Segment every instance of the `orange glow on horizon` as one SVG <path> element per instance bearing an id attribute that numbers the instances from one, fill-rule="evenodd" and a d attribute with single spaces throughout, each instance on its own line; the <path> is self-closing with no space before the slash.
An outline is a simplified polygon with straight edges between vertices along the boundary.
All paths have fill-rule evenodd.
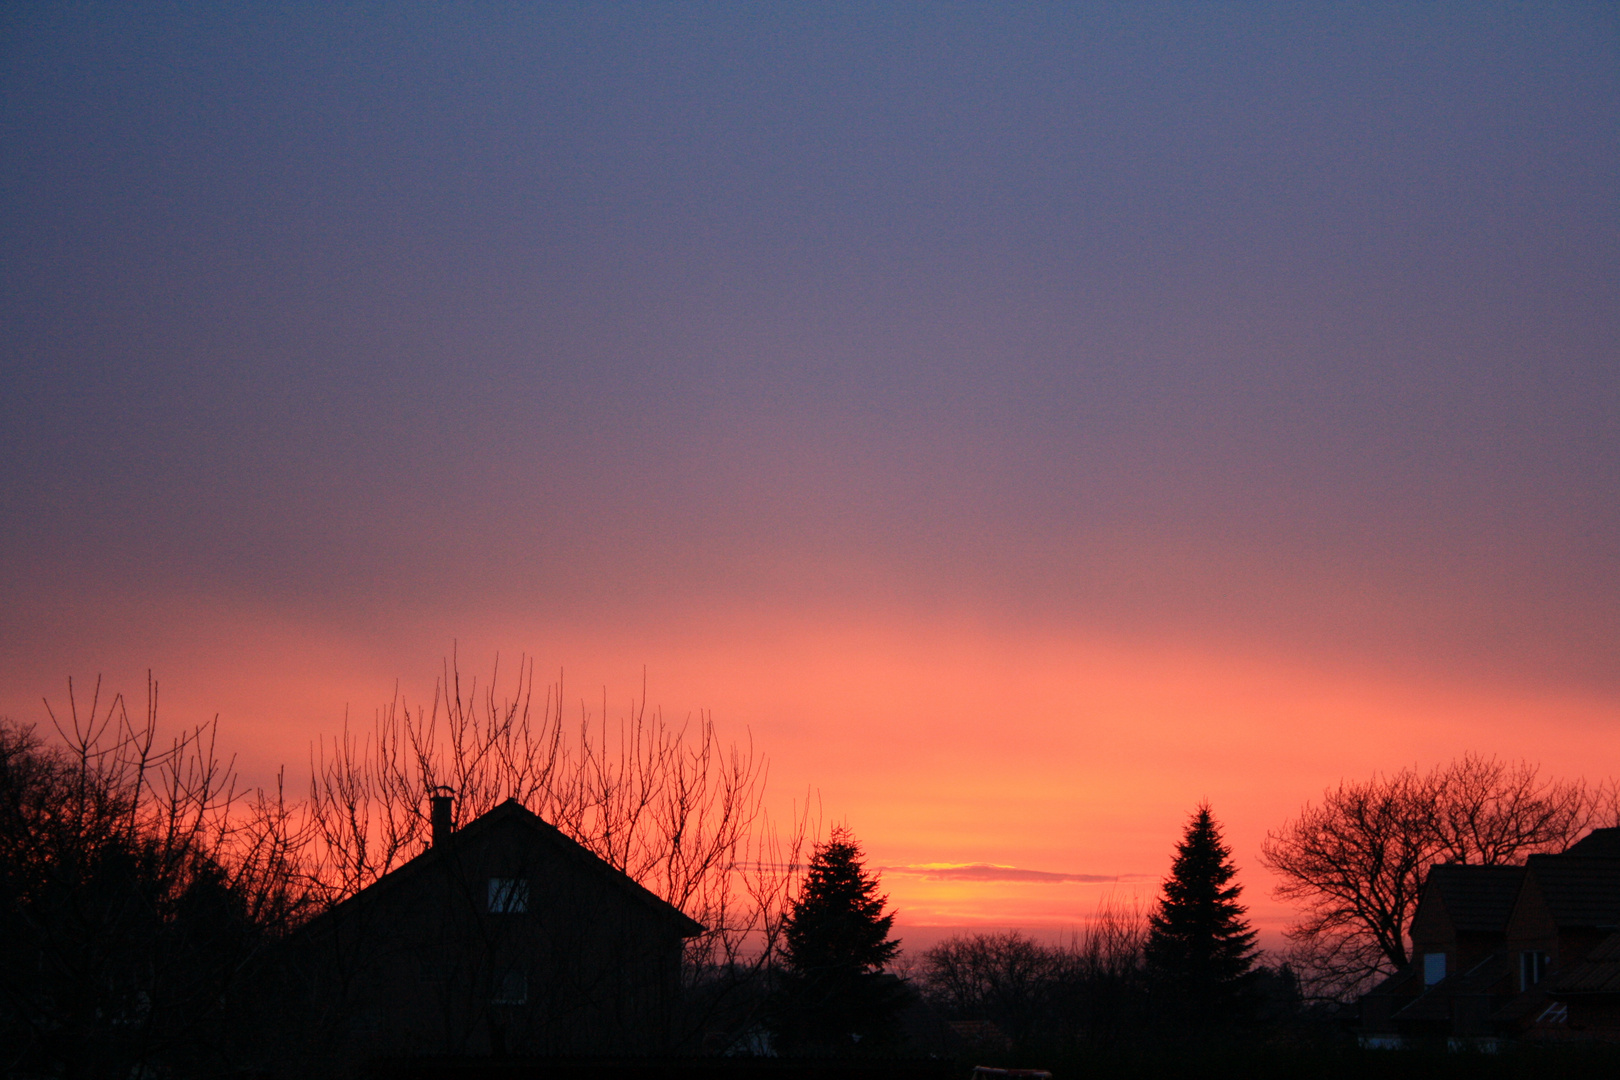
<path id="1" fill-rule="evenodd" d="M 781 621 L 652 631 L 514 625 L 459 646 L 464 671 L 484 678 L 497 647 L 524 641 L 544 671 L 562 669 L 570 700 L 597 710 L 606 684 L 610 711 L 622 710 L 648 671 L 650 701 L 673 717 L 707 709 L 728 738 L 748 739 L 770 759 L 773 811 L 782 819 L 809 794 L 829 822 L 848 821 L 882 876 L 901 926 L 1020 926 L 1054 931 L 1083 924 L 1107 896 L 1150 904 L 1190 808 L 1208 797 L 1234 850 L 1251 913 L 1271 947 L 1291 913 L 1274 902 L 1257 854 L 1262 837 L 1330 783 L 1407 765 L 1436 763 L 1471 750 L 1539 761 L 1550 775 L 1604 777 L 1620 746 L 1614 702 L 1531 687 L 1463 685 L 1334 668 L 1302 658 L 1240 655 L 1048 632 L 871 618 L 856 629 Z M 171 608 L 142 647 L 84 640 L 82 681 L 99 655 L 109 684 L 133 690 L 150 663 L 161 683 L 164 716 L 173 724 L 221 713 L 223 736 L 250 782 L 266 783 L 283 763 L 297 792 L 315 739 L 369 718 L 399 688 L 411 702 L 428 702 L 448 640 L 407 622 L 391 640 L 360 647 L 355 632 L 265 612 Z M 22 685 L 9 673 L 0 710 L 24 720 L 42 720 L 36 694 L 60 697 L 66 687 Z M 968 865 L 1111 880 L 962 880 L 934 872 Z"/>

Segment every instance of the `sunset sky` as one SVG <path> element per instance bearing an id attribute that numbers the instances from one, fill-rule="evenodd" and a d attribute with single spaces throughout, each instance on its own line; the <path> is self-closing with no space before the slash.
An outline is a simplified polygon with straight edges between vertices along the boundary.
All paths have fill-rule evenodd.
<path id="1" fill-rule="evenodd" d="M 1532 759 L 1560 776 L 1620 774 L 1620 9 L 1611 4 L 1131 4 L 6 5 L 0 37 L 0 715 L 40 723 L 70 676 L 140 692 L 153 669 L 174 724 L 214 715 L 250 780 L 307 767 L 311 740 L 403 692 L 423 698 L 452 646 L 473 671 L 525 652 L 582 698 L 622 706 L 641 688 L 671 717 L 701 711 L 769 756 L 779 803 L 816 792 L 828 820 L 848 820 L 919 943 L 946 926 L 1074 927 L 1108 894 L 1151 900 L 1190 810 L 1210 799 L 1269 945 L 1289 918 L 1256 859 L 1261 838 L 1331 782 L 1476 751 Z"/>

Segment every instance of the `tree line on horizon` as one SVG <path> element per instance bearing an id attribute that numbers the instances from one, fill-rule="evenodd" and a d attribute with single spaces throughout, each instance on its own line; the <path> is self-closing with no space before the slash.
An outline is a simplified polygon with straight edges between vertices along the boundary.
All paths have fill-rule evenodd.
<path id="1" fill-rule="evenodd" d="M 686 950 L 684 977 L 694 1012 L 692 1046 L 722 1020 L 732 1033 L 723 1049 L 760 1049 L 759 1032 L 785 1053 L 896 1053 L 915 1037 L 919 1015 L 954 1024 L 956 1042 L 1014 1054 L 1121 1043 L 1148 1031 L 1206 1032 L 1274 1023 L 1317 1002 L 1343 1001 L 1407 961 L 1404 939 L 1425 873 L 1437 861 L 1508 864 L 1567 847 L 1594 825 L 1615 823 L 1615 786 L 1543 778 L 1535 766 L 1469 754 L 1448 765 L 1342 782 L 1267 837 L 1260 858 L 1304 915 L 1277 965 L 1263 964 L 1241 902 L 1236 868 L 1208 804 L 1194 809 L 1157 902 L 1147 913 L 1105 907 L 1068 945 L 1044 945 L 1017 933 L 965 935 L 902 959 L 879 883 L 847 828 L 815 843 L 807 810 L 780 827 L 764 811 L 765 762 L 748 746 L 724 745 L 707 715 L 676 725 L 639 700 L 615 723 L 604 709 L 565 723 L 561 681 L 535 694 L 532 664 L 520 663 L 510 693 L 464 678 L 451 657 L 426 708 L 394 699 L 364 732 L 346 728 L 313 756 L 308 794 L 239 789 L 231 760 L 219 755 L 217 720 L 160 739 L 156 683 L 149 684 L 144 715 L 98 692 L 50 713 L 55 738 L 0 718 L 0 940 L 0 1074 L 27 1066 L 46 1075 L 128 1075 L 157 1061 L 176 1075 L 203 1074 L 263 1052 L 240 994 L 296 928 L 420 853 L 432 831 L 423 796 L 438 785 L 454 788 L 461 823 L 513 797 L 707 928 Z"/>

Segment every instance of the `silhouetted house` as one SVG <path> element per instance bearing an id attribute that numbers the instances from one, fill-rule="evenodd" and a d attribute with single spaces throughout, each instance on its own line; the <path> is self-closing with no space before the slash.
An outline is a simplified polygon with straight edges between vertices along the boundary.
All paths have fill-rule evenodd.
<path id="1" fill-rule="evenodd" d="M 1504 1037 L 1620 1039 L 1620 828 L 1595 830 L 1563 854 L 1532 855 L 1522 867 L 1439 865 L 1431 869 L 1411 927 L 1413 961 L 1360 1000 L 1362 1039 L 1376 1046 L 1439 1040 L 1455 1045 L 1488 1043 Z"/>
<path id="2" fill-rule="evenodd" d="M 1491 974 L 1499 964 L 1481 964 L 1500 953 L 1505 944 L 1508 924 L 1525 874 L 1524 867 L 1441 864 L 1431 868 L 1410 928 L 1412 964 L 1385 980 L 1360 1000 L 1362 1030 L 1373 1041 L 1397 1041 L 1419 1035 L 1450 1034 L 1455 1014 L 1460 1013 L 1461 1025 L 1471 1035 L 1487 1034 L 1481 1012 L 1491 1012 L 1480 996 L 1490 994 Z M 1444 982 L 1445 992 L 1430 992 Z"/>
<path id="3" fill-rule="evenodd" d="M 1620 927 L 1620 857 L 1586 854 L 1601 847 L 1584 841 L 1562 855 L 1532 856 L 1527 863 L 1527 878 L 1509 927 L 1506 946 L 1514 965 L 1518 995 L 1501 1018 L 1537 1037 L 1620 1037 L 1620 1025 L 1601 1023 L 1588 991 L 1568 998 L 1570 980 L 1583 966 L 1595 961 L 1597 951 Z M 1620 834 L 1620 829 L 1599 832 Z"/>
<path id="4" fill-rule="evenodd" d="M 1410 929 L 1413 958 L 1425 984 L 1431 985 L 1448 976 L 1469 970 L 1504 945 L 1510 919 L 1525 876 L 1525 867 L 1443 864 L 1432 867 Z"/>
<path id="5" fill-rule="evenodd" d="M 703 927 L 512 800 L 452 833 L 447 797 L 434 805 L 434 842 L 429 849 L 315 920 L 298 935 L 294 956 L 311 1039 L 324 1039 L 338 1060 L 375 1056 L 512 1054 L 585 1056 L 657 1053 L 669 1049 L 678 1002 L 683 941 Z"/>

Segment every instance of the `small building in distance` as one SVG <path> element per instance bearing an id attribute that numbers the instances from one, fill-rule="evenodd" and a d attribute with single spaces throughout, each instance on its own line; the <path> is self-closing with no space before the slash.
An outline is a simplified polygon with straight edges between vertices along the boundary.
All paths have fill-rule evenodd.
<path id="1" fill-rule="evenodd" d="M 538 1056 L 630 1056 L 667 1052 L 676 1036 L 683 940 L 703 931 L 700 925 L 512 799 L 457 830 L 451 830 L 449 796 L 435 798 L 433 842 L 429 849 L 312 921 L 290 943 L 287 990 L 297 997 L 304 1028 L 338 1062 L 380 1057 L 513 1055 Z"/>

